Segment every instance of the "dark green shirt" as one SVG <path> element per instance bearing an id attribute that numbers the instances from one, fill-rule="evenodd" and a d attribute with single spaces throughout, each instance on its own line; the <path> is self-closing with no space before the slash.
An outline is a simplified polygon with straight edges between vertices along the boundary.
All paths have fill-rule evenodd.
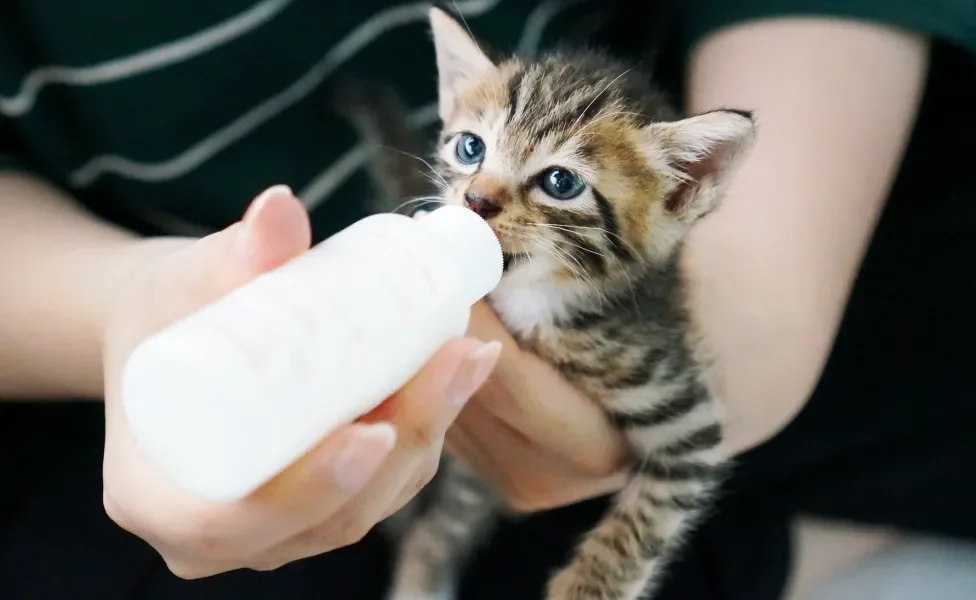
<path id="1" fill-rule="evenodd" d="M 399 89 L 424 126 L 433 127 L 436 74 L 424 3 L 396 3 L 377 0 L 326 2 L 315 0 L 223 0 L 175 2 L 171 0 L 96 0 L 68 3 L 51 0 L 0 4 L 0 160 L 38 173 L 113 220 L 147 231 L 175 231 L 187 223 L 207 229 L 219 228 L 240 217 L 247 203 L 263 188 L 280 182 L 290 185 L 311 210 L 318 239 L 364 215 L 363 199 L 370 195 L 362 166 L 367 158 L 354 130 L 329 106 L 330 84 L 345 75 L 388 81 Z M 679 51 L 670 53 L 679 64 L 687 48 L 711 32 L 735 22 L 778 15 L 835 15 L 890 23 L 976 50 L 976 4 L 970 0 L 703 0 L 683 3 L 670 31 Z M 477 35 L 501 50 L 533 51 L 557 41 L 580 37 L 613 20 L 602 0 L 458 0 L 457 5 Z"/>

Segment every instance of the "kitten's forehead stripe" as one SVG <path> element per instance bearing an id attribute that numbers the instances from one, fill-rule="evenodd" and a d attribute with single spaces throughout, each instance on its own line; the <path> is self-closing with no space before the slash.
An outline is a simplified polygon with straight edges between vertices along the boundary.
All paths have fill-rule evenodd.
<path id="1" fill-rule="evenodd" d="M 524 74 L 524 70 L 517 70 L 508 81 L 508 109 L 506 125 L 510 125 L 518 112 L 521 89 L 521 85 L 523 80 Z"/>
<path id="2" fill-rule="evenodd" d="M 592 121 L 613 113 L 639 126 L 658 120 L 672 120 L 675 116 L 653 90 L 641 74 L 625 71 L 610 60 L 598 55 L 586 53 L 575 56 L 554 56 L 537 63 L 526 65 L 509 81 L 510 110 L 508 123 L 525 135 L 535 138 L 542 138 L 553 134 L 562 135 L 560 142 L 564 142 L 576 132 Z"/>

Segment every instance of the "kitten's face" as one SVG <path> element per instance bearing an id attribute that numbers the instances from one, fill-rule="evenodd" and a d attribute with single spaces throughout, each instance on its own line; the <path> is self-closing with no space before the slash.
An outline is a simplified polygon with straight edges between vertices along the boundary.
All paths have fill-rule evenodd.
<path id="1" fill-rule="evenodd" d="M 469 206 L 492 226 L 507 257 L 508 273 L 531 264 L 537 274 L 576 281 L 590 281 L 624 271 L 628 266 L 667 258 L 692 221 L 709 211 L 717 198 L 720 176 L 752 132 L 752 119 L 739 113 L 722 111 L 674 123 L 672 113 L 640 75 L 592 53 L 553 57 L 531 62 L 513 59 L 493 64 L 463 28 L 436 8 L 431 14 L 440 72 L 440 110 L 444 125 L 437 154 L 439 175 L 444 179 L 446 203 Z"/>
<path id="2" fill-rule="evenodd" d="M 589 271 L 602 273 L 619 261 L 639 259 L 648 255 L 656 203 L 662 192 L 660 177 L 640 152 L 642 117 L 620 97 L 612 79 L 621 73 L 587 72 L 573 64 L 554 59 L 539 63 L 507 62 L 477 78 L 457 99 L 445 123 L 438 152 L 440 173 L 449 185 L 444 195 L 447 203 L 465 205 L 482 215 L 494 229 L 512 266 L 536 259 L 550 261 L 557 276 L 573 277 Z"/>

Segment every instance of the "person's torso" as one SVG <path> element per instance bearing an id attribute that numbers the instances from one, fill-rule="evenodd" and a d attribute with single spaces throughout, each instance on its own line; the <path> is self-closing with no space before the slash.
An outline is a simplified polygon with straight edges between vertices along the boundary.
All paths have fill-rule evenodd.
<path id="1" fill-rule="evenodd" d="M 277 0 L 195 0 L 191 2 L 108 0 L 68 3 L 51 0 L 16 0 L 0 3 L 0 168 L 10 155 L 111 219 L 146 232 L 205 231 L 225 226 L 240 217 L 249 201 L 264 188 L 281 182 L 290 186 L 309 207 L 318 240 L 369 212 L 366 202 L 375 192 L 364 169 L 371 157 L 355 128 L 334 109 L 331 97 L 335 84 L 348 76 L 391 84 L 403 97 L 414 124 L 425 134 L 436 128 L 436 66 L 427 21 L 428 2 Z M 880 3 L 869 0 L 759 0 L 737 3 L 708 0 L 660 2 L 581 0 L 458 0 L 451 3 L 478 37 L 502 52 L 530 53 L 557 43 L 577 43 L 600 31 L 601 42 L 636 52 L 669 36 L 678 38 L 653 66 L 679 102 L 681 73 L 689 41 L 730 23 L 777 14 L 837 14 L 890 22 L 976 43 L 976 19 L 960 0 L 944 0 L 935 7 L 916 0 Z M 654 14 L 679 14 L 678 24 Z"/>
<path id="2" fill-rule="evenodd" d="M 370 193 L 362 167 L 368 159 L 354 130 L 331 106 L 332 83 L 348 76 L 384 81 L 399 90 L 421 128 L 435 126 L 436 67 L 427 25 L 427 2 L 268 0 L 213 0 L 186 2 L 107 0 L 79 3 L 34 0 L 0 5 L 0 152 L 12 151 L 35 169 L 98 210 L 125 224 L 159 230 L 179 230 L 180 223 L 216 229 L 239 217 L 250 200 L 264 187 L 279 183 L 290 185 L 311 210 L 319 238 L 363 215 L 363 201 Z M 592 2 L 529 2 L 509 0 L 462 0 L 455 5 L 477 34 L 503 49 L 531 50 L 540 44 L 560 17 L 592 8 Z"/>

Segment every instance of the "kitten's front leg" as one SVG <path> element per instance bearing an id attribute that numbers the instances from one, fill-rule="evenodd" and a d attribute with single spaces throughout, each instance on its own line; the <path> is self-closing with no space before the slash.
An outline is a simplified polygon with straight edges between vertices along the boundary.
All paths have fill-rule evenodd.
<path id="1" fill-rule="evenodd" d="M 613 506 L 593 530 L 583 537 L 569 565 L 552 577 L 545 600 L 635 600 L 651 597 L 662 573 L 680 549 L 682 540 L 706 507 L 724 475 L 727 457 L 721 446 L 722 428 L 705 388 L 692 379 L 684 385 L 647 387 L 615 398 L 616 402 L 607 403 L 613 417 L 627 438 L 635 458 L 629 482 L 616 497 Z M 655 398 L 655 402 L 633 403 L 634 398 Z"/>
<path id="2" fill-rule="evenodd" d="M 411 524 L 399 547 L 396 567 L 388 600 L 453 600 L 462 569 L 480 542 L 492 532 L 499 501 L 490 489 L 465 467 L 445 457 L 430 504 Z"/>
<path id="3" fill-rule="evenodd" d="M 673 461 L 651 458 L 642 464 L 623 491 L 618 494 L 614 505 L 594 529 L 587 534 L 578 547 L 571 562 L 551 579 L 547 589 L 546 600 L 634 600 L 650 598 L 664 568 L 670 563 L 679 549 L 681 538 L 700 513 L 708 498 L 703 489 L 713 487 L 706 481 L 712 468 L 719 466 L 698 460 L 693 462 Z M 699 493 L 688 493 L 692 488 Z"/>

